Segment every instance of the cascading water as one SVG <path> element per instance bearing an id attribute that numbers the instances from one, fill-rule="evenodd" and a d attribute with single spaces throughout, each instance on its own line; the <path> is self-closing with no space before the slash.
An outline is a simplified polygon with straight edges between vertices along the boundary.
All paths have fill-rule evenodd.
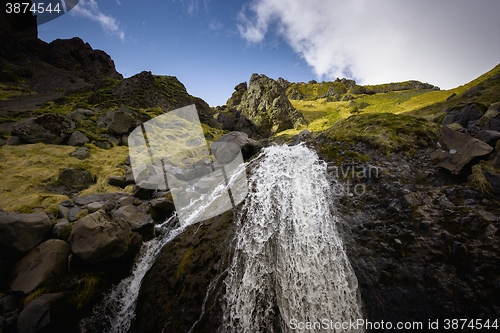
<path id="1" fill-rule="evenodd" d="M 290 332 L 302 324 L 327 321 L 332 324 L 316 331 L 335 331 L 334 324 L 352 321 L 362 318 L 362 313 L 356 277 L 345 253 L 336 226 L 338 220 L 330 209 L 331 196 L 329 183 L 326 178 L 326 166 L 313 151 L 303 145 L 293 147 L 273 146 L 265 149 L 258 165 L 253 171 L 250 181 L 250 193 L 243 210 L 243 217 L 239 222 L 235 254 L 225 282 L 226 288 L 223 332 Z"/>

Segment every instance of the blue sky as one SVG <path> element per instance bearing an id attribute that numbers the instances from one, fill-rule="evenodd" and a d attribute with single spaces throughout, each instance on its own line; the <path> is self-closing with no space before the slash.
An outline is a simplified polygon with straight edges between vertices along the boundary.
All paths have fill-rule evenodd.
<path id="1" fill-rule="evenodd" d="M 387 0 L 240 0 L 236 1 L 192 0 L 80 0 L 77 6 L 66 15 L 39 26 L 39 38 L 48 42 L 58 38 L 80 37 L 95 49 L 102 49 L 112 57 L 119 72 L 128 77 L 145 70 L 161 75 L 174 75 L 185 85 L 189 93 L 202 98 L 212 106 L 221 105 L 231 96 L 234 86 L 249 79 L 252 73 L 264 74 L 275 79 L 282 77 L 293 82 L 315 80 L 333 80 L 337 77 L 350 77 L 365 85 L 414 79 L 434 84 L 446 89 L 466 83 L 500 63 L 500 20 L 496 17 L 500 11 L 500 2 L 496 0 L 431 0 L 409 1 Z"/>

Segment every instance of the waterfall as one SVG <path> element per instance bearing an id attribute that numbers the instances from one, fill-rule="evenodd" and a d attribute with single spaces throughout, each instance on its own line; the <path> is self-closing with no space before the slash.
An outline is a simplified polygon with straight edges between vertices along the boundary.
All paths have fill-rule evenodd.
<path id="1" fill-rule="evenodd" d="M 290 147 L 286 146 L 274 146 L 264 149 L 259 158 L 260 162 L 252 172 L 249 192 L 238 227 L 235 252 L 225 283 L 226 287 L 224 317 L 222 332 L 288 332 L 307 327 L 307 322 L 315 326 L 307 331 L 351 331 L 338 329 L 334 326 L 363 318 L 358 291 L 357 279 L 349 262 L 337 229 L 338 218 L 330 210 L 332 197 L 326 175 L 326 164 L 320 161 L 315 153 L 303 145 Z"/>

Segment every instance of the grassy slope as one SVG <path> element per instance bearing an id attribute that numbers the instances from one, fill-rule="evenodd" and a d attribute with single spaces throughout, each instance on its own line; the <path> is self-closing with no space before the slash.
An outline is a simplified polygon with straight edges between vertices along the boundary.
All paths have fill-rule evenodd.
<path id="1" fill-rule="evenodd" d="M 129 153 L 128 148 L 123 146 L 114 146 L 108 150 L 101 149 L 92 144 L 87 144 L 91 157 L 82 161 L 70 156 L 76 147 L 60 145 L 39 144 L 0 147 L 0 209 L 18 212 L 29 213 L 40 208 L 46 211 L 57 212 L 57 205 L 68 198 L 63 195 L 52 193 L 47 189 L 47 185 L 57 185 L 57 179 L 60 172 L 66 167 L 81 168 L 88 170 L 96 180 L 96 183 L 80 193 L 80 195 L 125 191 L 117 187 L 110 186 L 107 181 L 107 176 L 111 174 L 124 174 L 124 170 L 120 168 Z M 38 109 L 25 113 L 18 113 L 19 117 L 11 118 L 0 118 L 0 122 L 13 122 L 23 118 L 39 114 L 52 113 L 68 114 L 78 108 L 93 108 L 100 111 L 91 117 L 91 124 L 81 121 L 79 130 L 85 133 L 91 140 L 106 132 L 105 128 L 99 128 L 95 126 L 98 117 L 104 114 L 110 109 L 118 108 L 120 101 L 105 98 L 95 103 L 91 103 L 88 98 L 96 92 L 86 89 L 43 104 Z M 167 84 L 170 77 L 155 76 L 155 82 L 163 88 L 166 96 L 173 99 L 177 96 L 174 88 Z M 0 97 L 6 99 L 28 92 L 15 87 L 2 85 L 0 91 Z M 208 143 L 223 135 L 223 131 L 202 124 L 202 128 Z M 118 84 L 118 80 L 109 79 L 106 85 L 102 86 L 96 93 L 102 96 L 111 95 L 111 90 Z M 160 107 L 154 108 L 132 108 L 136 111 L 147 114 L 152 118 L 164 113 Z M 131 185 L 124 190 L 128 193 L 133 189 Z M 186 93 L 178 94 L 184 98 Z M 4 133 L 3 137 L 8 137 L 8 133 Z"/>
<path id="2" fill-rule="evenodd" d="M 487 88 L 482 91 L 480 96 L 466 98 L 461 95 L 469 89 L 500 73 L 500 64 L 490 71 L 476 79 L 466 84 L 450 90 L 434 91 L 417 90 L 399 91 L 369 95 L 354 95 L 355 99 L 350 101 L 326 102 L 325 98 L 315 99 L 315 95 L 320 96 L 323 91 L 317 90 L 321 87 L 317 84 L 302 91 L 310 100 L 291 100 L 294 107 L 301 111 L 308 123 L 308 127 L 284 131 L 278 134 L 286 138 L 296 134 L 305 129 L 315 133 L 326 132 L 334 141 L 351 141 L 361 137 L 379 147 L 381 142 L 387 142 L 383 149 L 396 150 L 405 148 L 409 143 L 402 143 L 391 148 L 389 138 L 396 139 L 402 131 L 396 131 L 395 126 L 405 126 L 405 122 L 397 118 L 387 115 L 402 114 L 422 118 L 434 122 L 440 120 L 443 115 L 440 111 L 445 107 L 453 107 L 464 101 L 470 102 L 475 101 L 488 105 L 488 104 L 500 101 L 500 79 L 483 85 Z M 438 129 L 433 123 L 416 121 L 411 118 L 402 118 L 410 125 L 417 126 L 416 131 L 427 131 L 424 137 L 430 138 Z M 382 133 L 388 131 L 392 133 L 383 140 L 379 137 Z M 375 126 L 366 127 L 367 121 L 379 125 Z M 453 94 L 458 95 L 446 101 Z"/>

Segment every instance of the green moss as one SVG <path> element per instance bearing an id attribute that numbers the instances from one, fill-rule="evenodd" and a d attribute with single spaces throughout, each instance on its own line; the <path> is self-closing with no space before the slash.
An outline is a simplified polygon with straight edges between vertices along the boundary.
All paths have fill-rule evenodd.
<path id="1" fill-rule="evenodd" d="M 495 171 L 490 162 L 485 161 L 481 161 L 480 163 L 473 166 L 472 169 L 472 185 L 476 188 L 485 196 L 491 196 L 493 192 L 493 188 L 484 175 L 484 171 L 491 171 L 495 172 Z"/>
<path id="2" fill-rule="evenodd" d="M 89 213 L 90 212 L 86 209 L 82 209 L 84 210 L 80 210 L 76 215 L 76 220 L 78 220 L 83 217 L 87 216 Z"/>
<path id="3" fill-rule="evenodd" d="M 190 248 L 188 248 L 180 262 L 178 266 L 176 274 L 176 278 L 180 276 L 181 275 L 186 273 L 188 267 L 191 266 L 191 258 L 194 252 L 194 250 L 191 246 Z"/>
<path id="4" fill-rule="evenodd" d="M 25 308 L 31 301 L 32 301 L 39 296 L 46 294 L 51 292 L 51 288 L 47 286 L 43 286 L 45 287 L 38 288 L 33 291 L 26 296 L 23 301 L 23 304 Z"/>
<path id="5" fill-rule="evenodd" d="M 421 147 L 427 147 L 435 142 L 440 130 L 439 126 L 424 119 L 405 115 L 399 115 L 388 113 L 379 113 L 377 114 L 367 114 L 352 116 L 346 119 L 340 120 L 324 132 L 328 139 L 332 141 L 352 143 L 360 141 L 380 150 L 386 154 L 393 152 L 400 151 L 411 154 L 417 149 Z"/>
<path id="6" fill-rule="evenodd" d="M 75 306 L 79 310 L 83 309 L 83 308 L 92 303 L 101 296 L 104 285 L 104 281 L 101 275 L 94 273 L 88 273 L 79 280 L 78 286 L 78 290 L 69 297 L 69 302 Z"/>

